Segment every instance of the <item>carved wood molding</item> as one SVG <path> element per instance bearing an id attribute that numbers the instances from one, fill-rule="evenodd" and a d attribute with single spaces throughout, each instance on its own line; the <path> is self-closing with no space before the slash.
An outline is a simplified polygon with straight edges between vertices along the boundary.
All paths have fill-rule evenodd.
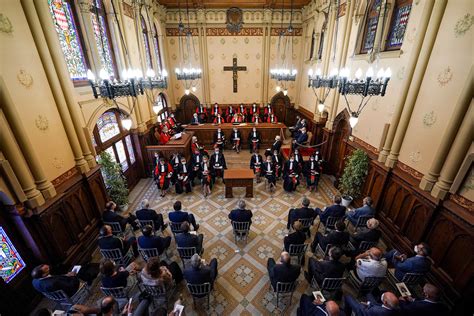
<path id="1" fill-rule="evenodd" d="M 353 137 L 353 142 L 356 143 L 362 147 L 366 150 L 370 152 L 375 155 L 378 155 L 379 153 L 378 149 L 375 147 L 354 136 Z"/>
<path id="2" fill-rule="evenodd" d="M 59 186 L 77 174 L 78 174 L 77 168 L 73 167 L 53 180 L 52 183 L 55 188 Z"/>
<path id="3" fill-rule="evenodd" d="M 270 36 L 279 36 L 282 31 L 286 31 L 288 29 L 286 28 L 271 28 Z M 303 34 L 303 29 L 301 28 L 294 28 L 292 35 L 293 36 L 302 36 Z"/>
<path id="4" fill-rule="evenodd" d="M 172 37 L 175 36 L 179 36 L 179 29 L 177 28 L 166 28 L 166 36 Z M 198 28 L 191 28 L 190 31 L 191 29 L 192 36 L 197 36 L 199 35 L 199 31 Z"/>
<path id="5" fill-rule="evenodd" d="M 449 196 L 449 200 L 450 200 L 462 207 L 474 213 L 474 202 L 464 197 L 457 194 L 450 194 Z"/>
<path id="6" fill-rule="evenodd" d="M 213 27 L 215 28 L 206 28 L 206 35 L 209 36 L 263 36 L 263 28 L 256 27 L 250 28 L 243 28 L 237 33 L 228 32 L 230 31 L 227 28 Z"/>
<path id="7" fill-rule="evenodd" d="M 403 163 L 399 161 L 398 160 L 396 168 L 398 168 L 408 174 L 414 178 L 418 180 L 421 180 L 424 175 L 416 170 Z"/>

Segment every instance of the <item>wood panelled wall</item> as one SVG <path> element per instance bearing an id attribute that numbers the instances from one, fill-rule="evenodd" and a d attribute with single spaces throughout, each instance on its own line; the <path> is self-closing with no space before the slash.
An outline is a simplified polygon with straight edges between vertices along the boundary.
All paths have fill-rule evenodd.
<path id="1" fill-rule="evenodd" d="M 371 196 L 374 200 L 374 204 L 377 211 L 376 217 L 380 220 L 384 239 L 390 248 L 395 248 L 412 255 L 414 245 L 423 241 L 428 243 L 432 249 L 433 266 L 428 276 L 429 280 L 442 288 L 446 298 L 454 307 L 452 315 L 461 315 L 461 310 L 471 305 L 468 300 L 474 298 L 474 232 L 472 220 L 462 215 L 473 211 L 449 199 L 439 202 L 429 194 L 419 189 L 419 173 L 407 169 L 401 162 L 392 170 L 377 161 L 378 150 L 356 138 L 342 140 L 343 144 L 334 143 L 334 136 L 338 132 L 323 129 L 323 140 L 327 140 L 327 145 L 324 149 L 323 156 L 327 157 L 329 164 L 328 173 L 338 176 L 342 175 L 344 164 L 344 158 L 354 150 L 359 148 L 367 152 L 371 160 L 368 174 L 363 189 L 362 196 Z M 332 156 L 331 146 L 340 146 L 345 150 L 338 153 L 338 157 Z M 357 199 L 354 204 L 361 205 L 361 199 Z M 334 161 L 342 162 L 338 164 L 330 164 Z"/>

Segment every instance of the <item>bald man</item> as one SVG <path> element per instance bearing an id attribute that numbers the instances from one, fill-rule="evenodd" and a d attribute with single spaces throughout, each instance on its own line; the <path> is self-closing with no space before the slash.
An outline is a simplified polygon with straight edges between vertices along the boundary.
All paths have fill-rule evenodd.
<path id="1" fill-rule="evenodd" d="M 347 295 L 343 297 L 344 305 L 344 313 L 347 315 L 351 315 L 353 311 L 358 316 L 386 316 L 405 315 L 400 313 L 399 306 L 399 301 L 395 294 L 391 292 L 386 292 L 382 294 L 381 299 L 382 304 L 376 302 L 372 295 L 368 295 L 369 301 L 364 303 L 360 302 L 351 295 Z"/>
<path id="2" fill-rule="evenodd" d="M 373 247 L 365 252 L 359 255 L 355 258 L 356 262 L 356 274 L 358 278 L 362 281 L 367 277 L 384 277 L 386 273 L 387 269 L 387 263 L 385 259 L 382 255 L 382 251 L 377 247 Z"/>
<path id="3" fill-rule="evenodd" d="M 400 302 L 401 311 L 403 315 L 412 316 L 425 316 L 440 316 L 448 314 L 448 308 L 442 303 L 440 301 L 441 294 L 438 288 L 432 284 L 426 283 L 423 289 L 424 299 L 414 299 L 410 297 L 406 298 L 399 298 Z"/>
<path id="4" fill-rule="evenodd" d="M 280 259 L 278 264 L 273 258 L 269 258 L 267 262 L 267 268 L 273 289 L 276 289 L 277 282 L 281 282 L 290 283 L 295 281 L 299 276 L 301 270 L 299 265 L 295 265 L 291 264 L 291 258 L 288 252 L 285 251 L 281 253 Z"/>
<path id="5" fill-rule="evenodd" d="M 297 310 L 297 316 L 305 316 L 309 315 L 314 316 L 343 316 L 344 314 L 339 308 L 336 302 L 332 301 L 327 301 L 323 303 L 317 299 L 313 299 L 315 297 L 303 294 L 300 300 L 300 304 Z"/>

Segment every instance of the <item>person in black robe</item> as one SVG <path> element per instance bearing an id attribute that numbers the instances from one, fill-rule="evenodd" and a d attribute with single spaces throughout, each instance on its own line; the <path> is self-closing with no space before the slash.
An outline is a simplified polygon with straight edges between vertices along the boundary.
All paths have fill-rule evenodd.
<path id="1" fill-rule="evenodd" d="M 203 121 L 202 120 L 198 115 L 197 113 L 194 113 L 190 123 L 191 125 L 195 125 L 202 124 Z"/>
<path id="2" fill-rule="evenodd" d="M 206 198 L 210 193 L 211 195 L 212 184 L 213 186 L 212 175 L 211 167 L 210 165 L 209 158 L 206 154 L 202 157 L 202 161 L 200 166 L 201 174 L 200 179 L 201 177 L 201 183 L 204 197 L 205 196 Z"/>
<path id="3" fill-rule="evenodd" d="M 232 106 L 233 105 L 229 105 L 229 106 L 226 110 L 226 117 L 225 119 L 227 123 L 231 123 L 233 117 L 235 113 L 235 111 Z"/>
<path id="4" fill-rule="evenodd" d="M 259 153 L 258 155 L 258 151 L 254 151 L 253 155 L 251 157 L 250 164 L 250 168 L 253 170 L 256 177 L 257 183 L 259 183 L 260 182 L 261 168 L 263 162 L 262 157 Z"/>
<path id="5" fill-rule="evenodd" d="M 295 149 L 293 153 L 294 153 L 295 160 L 299 167 L 300 173 L 303 169 L 304 165 L 304 161 L 303 157 L 300 153 L 298 149 Z"/>
<path id="6" fill-rule="evenodd" d="M 320 163 L 316 160 L 314 155 L 312 155 L 311 157 L 310 155 L 310 160 L 305 163 L 304 173 L 306 178 L 307 188 L 309 188 L 311 192 L 316 191 L 321 174 L 321 170 Z"/>
<path id="7" fill-rule="evenodd" d="M 199 151 L 198 153 L 192 155 L 191 166 L 190 177 L 191 185 L 193 186 L 196 178 L 201 179 L 201 164 L 203 160 L 203 153 L 202 155 Z"/>
<path id="8" fill-rule="evenodd" d="M 222 128 L 218 128 L 216 132 L 215 131 L 213 139 L 214 143 L 214 147 L 217 148 L 218 148 L 222 151 L 224 151 L 226 138 L 224 132 L 220 129 Z"/>
<path id="9" fill-rule="evenodd" d="M 290 158 L 285 164 L 283 172 L 284 183 L 283 184 L 285 191 L 290 192 L 295 191 L 300 182 L 299 179 L 300 169 L 299 165 L 295 160 L 295 158 L 293 154 L 291 154 Z"/>
<path id="10" fill-rule="evenodd" d="M 271 148 L 272 152 L 276 150 L 277 150 L 279 154 L 282 144 L 281 138 L 278 134 L 277 136 L 276 134 L 275 139 L 274 143 L 273 143 Z"/>
<path id="11" fill-rule="evenodd" d="M 278 180 L 280 178 L 282 174 L 283 164 L 283 159 L 277 150 L 275 150 L 273 151 L 272 160 L 275 167 L 275 175 Z"/>
<path id="12" fill-rule="evenodd" d="M 160 196 L 163 197 L 165 196 L 169 188 L 170 182 L 170 180 L 173 174 L 173 170 L 172 166 L 168 163 L 166 163 L 164 157 L 160 157 L 160 160 L 158 165 L 156 166 L 154 176 L 155 182 L 158 188 L 161 192 Z"/>
<path id="13" fill-rule="evenodd" d="M 232 132 L 231 133 L 231 137 L 230 137 L 232 144 L 232 149 L 239 153 L 241 148 L 241 134 L 239 130 L 235 127 L 234 127 Z"/>
<path id="14" fill-rule="evenodd" d="M 195 113 L 198 115 L 201 122 L 202 123 L 206 122 L 208 117 L 207 113 L 207 109 L 202 105 L 204 104 L 199 104 L 199 105 L 196 109 Z"/>
<path id="15" fill-rule="evenodd" d="M 217 177 L 224 179 L 224 170 L 227 169 L 226 163 L 224 155 L 220 151 L 218 147 L 216 147 L 214 151 L 214 153 L 210 158 L 210 165 L 212 181 L 214 184 Z"/>
<path id="16" fill-rule="evenodd" d="M 261 175 L 265 177 L 267 180 L 268 184 L 267 188 L 271 193 L 274 192 L 274 191 L 276 187 L 276 183 L 275 166 L 272 160 L 272 156 L 270 155 L 266 157 L 266 161 L 262 164 L 261 173 Z"/>
<path id="17" fill-rule="evenodd" d="M 175 168 L 175 172 L 177 176 L 175 185 L 176 193 L 179 194 L 183 193 L 185 190 L 187 194 L 188 193 L 192 191 L 191 184 L 191 165 L 186 162 L 186 158 L 185 157 L 181 157 L 181 159 L 180 163 L 176 169 Z"/>
<path id="18" fill-rule="evenodd" d="M 169 162 L 174 170 L 178 170 L 177 169 L 180 163 L 181 157 L 182 156 L 178 153 L 174 153 L 171 158 Z M 177 173 L 173 173 L 173 174 L 170 180 L 172 185 L 175 185 L 176 181 Z"/>
<path id="19" fill-rule="evenodd" d="M 260 133 L 257 131 L 256 127 L 253 127 L 252 131 L 249 133 L 248 140 L 249 147 L 250 153 L 254 152 L 256 150 L 258 151 L 260 147 L 260 144 L 261 140 Z"/>

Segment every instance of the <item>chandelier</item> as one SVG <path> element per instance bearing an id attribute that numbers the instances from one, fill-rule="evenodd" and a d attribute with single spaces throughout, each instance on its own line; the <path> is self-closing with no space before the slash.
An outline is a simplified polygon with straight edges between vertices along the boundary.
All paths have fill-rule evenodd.
<path id="1" fill-rule="evenodd" d="M 290 7 L 290 22 L 288 28 L 284 29 L 283 27 L 284 9 L 284 0 L 282 1 L 281 24 L 277 48 L 277 56 L 282 59 L 278 62 L 277 67 L 270 70 L 270 78 L 277 81 L 276 91 L 279 92 L 283 89 L 283 94 L 286 96 L 288 93 L 287 85 L 289 81 L 296 81 L 297 71 L 292 65 L 291 62 L 293 54 L 293 38 L 294 29 L 292 24 L 293 10 L 293 0 L 291 0 Z"/>
<path id="2" fill-rule="evenodd" d="M 324 103 L 329 94 L 331 89 L 337 88 L 339 82 L 338 71 L 337 69 L 333 69 L 327 77 L 323 76 L 321 71 L 319 68 L 313 73 L 313 69 L 309 69 L 308 74 L 308 87 L 311 87 L 314 93 L 317 98 L 318 104 L 318 110 L 321 114 L 324 111 L 325 107 Z M 323 88 L 319 95 L 318 93 L 318 89 Z"/>
<path id="3" fill-rule="evenodd" d="M 180 67 L 175 68 L 176 79 L 182 82 L 185 89 L 185 94 L 189 96 L 191 89 L 194 93 L 197 89 L 198 80 L 202 77 L 202 70 L 198 66 L 194 67 L 192 64 L 192 60 L 197 56 L 192 36 L 192 31 L 190 27 L 190 21 L 188 1 L 186 1 L 186 9 L 187 27 L 183 24 L 180 7 L 179 10 L 179 20 L 178 29 L 179 33 L 178 37 L 179 45 L 180 63 Z M 179 0 L 178 5 L 179 7 Z"/>

